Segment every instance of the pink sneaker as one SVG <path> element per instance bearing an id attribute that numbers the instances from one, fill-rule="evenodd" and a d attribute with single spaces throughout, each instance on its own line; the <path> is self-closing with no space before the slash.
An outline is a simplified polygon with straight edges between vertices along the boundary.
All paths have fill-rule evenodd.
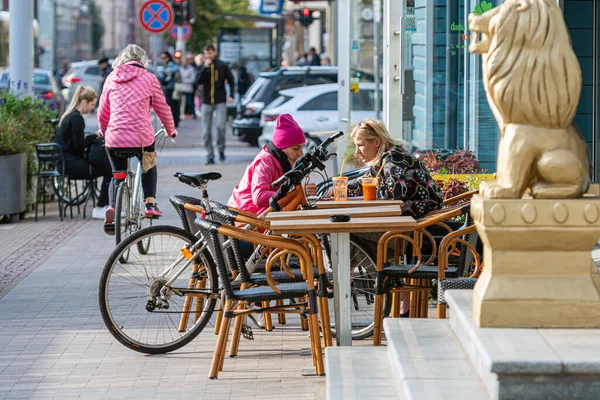
<path id="1" fill-rule="evenodd" d="M 114 219 L 115 217 L 115 209 L 112 207 L 108 207 L 105 213 L 104 224 L 104 230 L 106 234 L 110 235 L 114 235 L 115 233 Z"/>
<path id="2" fill-rule="evenodd" d="M 162 212 L 158 209 L 157 205 L 152 203 L 146 203 L 145 213 L 145 217 L 148 218 L 158 218 L 162 216 Z"/>

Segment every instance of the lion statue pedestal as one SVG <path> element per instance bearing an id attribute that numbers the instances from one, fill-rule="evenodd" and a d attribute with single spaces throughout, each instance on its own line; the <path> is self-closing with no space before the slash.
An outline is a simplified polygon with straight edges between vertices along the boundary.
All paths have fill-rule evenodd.
<path id="1" fill-rule="evenodd" d="M 600 295 L 594 280 L 598 280 L 598 271 L 591 258 L 591 251 L 600 236 L 600 198 L 583 196 L 590 188 L 590 160 L 587 144 L 573 121 L 578 106 L 582 83 L 581 69 L 572 48 L 562 13 L 554 0 L 507 0 L 499 6 L 482 14 L 469 16 L 469 28 L 477 34 L 468 49 L 473 53 L 481 54 L 483 81 L 488 101 L 500 128 L 496 181 L 481 183 L 480 196 L 473 198 L 472 209 L 477 229 L 483 240 L 485 266 L 475 288 L 474 313 L 477 323 L 483 327 L 600 327 Z"/>
<path id="2" fill-rule="evenodd" d="M 585 328 L 600 327 L 600 294 L 595 280 L 598 276 L 598 269 L 591 257 L 591 251 L 600 236 L 600 199 L 596 197 L 562 200 L 541 200 L 529 198 L 518 200 L 501 200 L 474 196 L 471 206 L 472 214 L 478 231 L 484 243 L 484 269 L 475 286 L 473 310 L 476 323 L 482 327 L 548 328 L 552 327 Z"/>

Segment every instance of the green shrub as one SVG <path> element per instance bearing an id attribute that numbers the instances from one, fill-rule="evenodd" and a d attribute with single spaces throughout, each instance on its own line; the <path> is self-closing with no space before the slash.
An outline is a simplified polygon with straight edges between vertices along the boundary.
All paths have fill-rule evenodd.
<path id="1" fill-rule="evenodd" d="M 33 177 L 36 172 L 35 155 L 35 144 L 50 142 L 54 133 L 51 124 L 43 122 L 47 119 L 56 118 L 56 113 L 50 110 L 48 106 L 38 99 L 28 96 L 20 98 L 11 92 L 5 90 L 0 92 L 0 156 L 28 152 L 28 180 L 27 185 L 28 201 L 32 200 L 29 195 L 33 186 Z"/>

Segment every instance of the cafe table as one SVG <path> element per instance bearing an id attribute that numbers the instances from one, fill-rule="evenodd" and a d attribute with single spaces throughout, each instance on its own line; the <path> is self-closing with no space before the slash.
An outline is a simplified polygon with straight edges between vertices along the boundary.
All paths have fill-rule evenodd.
<path id="1" fill-rule="evenodd" d="M 350 197 L 344 201 L 338 201 L 331 199 L 324 199 L 318 200 L 315 204 L 316 207 L 320 209 L 341 208 L 366 207 L 375 207 L 397 205 L 400 207 L 404 204 L 402 200 L 363 200 L 363 196 L 359 197 Z"/>
<path id="2" fill-rule="evenodd" d="M 399 207 L 396 216 L 390 216 L 387 210 L 381 211 L 384 207 L 371 207 L 370 216 L 360 217 L 352 217 L 348 222 L 333 222 L 328 218 L 324 218 L 322 210 L 300 210 L 289 212 L 293 215 L 283 219 L 270 219 L 268 213 L 266 218 L 270 220 L 270 229 L 275 234 L 299 235 L 304 234 L 330 234 L 332 245 L 332 262 L 334 282 L 334 302 L 337 346 L 352 346 L 351 325 L 351 272 L 349 267 L 350 263 L 350 234 L 368 232 L 372 233 L 392 231 L 414 231 L 417 222 L 411 217 L 400 216 Z M 333 214 L 341 214 L 360 215 L 363 211 L 358 212 L 349 207 L 339 211 L 331 210 Z M 301 220 L 296 216 L 302 215 Z"/>

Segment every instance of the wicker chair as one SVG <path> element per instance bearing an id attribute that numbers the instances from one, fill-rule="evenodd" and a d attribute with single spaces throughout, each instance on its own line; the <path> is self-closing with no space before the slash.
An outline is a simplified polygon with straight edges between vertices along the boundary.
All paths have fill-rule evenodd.
<path id="1" fill-rule="evenodd" d="M 307 315 L 310 335 L 312 353 L 317 375 L 324 375 L 324 371 L 319 326 L 317 314 L 318 310 L 318 302 L 310 254 L 299 240 L 261 234 L 222 224 L 217 222 L 200 219 L 195 219 L 200 232 L 208 244 L 216 263 L 221 276 L 227 276 L 228 272 L 221 244 L 221 237 L 227 237 L 277 249 L 269 257 L 266 267 L 268 286 L 248 287 L 252 284 L 244 265 L 238 265 L 242 282 L 240 290 L 235 290 L 230 281 L 226 279 L 222 280 L 225 301 L 223 309 L 223 319 L 220 325 L 219 334 L 209 374 L 209 379 L 216 379 L 223 366 L 231 321 L 235 318 L 229 357 L 236 357 L 242 330 L 243 316 L 251 312 L 277 312 L 300 313 Z M 272 279 L 269 272 L 274 260 L 293 253 L 298 258 L 304 277 L 304 282 L 286 283 L 279 283 Z M 258 303 L 303 298 L 302 302 L 287 306 L 265 307 L 258 310 L 246 310 L 246 303 Z"/>
<path id="2" fill-rule="evenodd" d="M 465 252 L 461 251 L 455 265 L 449 265 L 448 260 L 451 254 L 456 253 L 455 245 L 466 241 L 463 237 L 476 232 L 468 216 L 469 205 L 467 204 L 428 217 L 418 222 L 413 239 L 397 232 L 388 232 L 382 236 L 378 244 L 376 299 L 375 304 L 375 314 L 374 345 L 380 345 L 382 336 L 382 322 L 386 313 L 384 309 L 384 294 L 392 292 L 392 317 L 399 317 L 399 297 L 394 295 L 404 292 L 409 292 L 411 296 L 409 317 L 427 317 L 428 312 L 428 297 L 431 286 L 431 281 L 435 279 L 441 280 L 461 277 L 471 264 L 472 259 L 462 256 Z M 434 240 L 431 235 L 426 229 L 454 217 L 465 214 L 466 222 L 462 229 L 449 233 L 442 241 L 438 258 L 438 265 L 432 265 L 437 254 Z M 428 260 L 423 263 L 421 251 L 422 236 L 427 236 L 432 243 L 433 251 Z M 402 241 L 410 243 L 413 248 L 413 254 L 416 259 L 411 263 L 400 263 L 404 247 Z M 392 240 L 396 241 L 393 263 L 389 263 L 387 254 L 389 246 Z M 480 255 L 476 254 L 477 263 Z"/>

